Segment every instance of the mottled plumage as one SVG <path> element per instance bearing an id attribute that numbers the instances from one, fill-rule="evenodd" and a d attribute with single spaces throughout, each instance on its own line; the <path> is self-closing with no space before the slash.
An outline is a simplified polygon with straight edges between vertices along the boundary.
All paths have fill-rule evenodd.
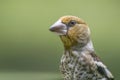
<path id="1" fill-rule="evenodd" d="M 101 61 L 100 59 L 95 53 L 92 42 L 90 38 L 90 31 L 88 25 L 81 19 L 77 17 L 73 16 L 62 16 L 57 22 L 51 26 L 50 31 L 57 33 L 60 37 L 64 45 L 64 53 L 61 59 L 60 69 L 64 77 L 64 80 L 114 80 L 112 75 L 110 71 L 107 68 Z"/>

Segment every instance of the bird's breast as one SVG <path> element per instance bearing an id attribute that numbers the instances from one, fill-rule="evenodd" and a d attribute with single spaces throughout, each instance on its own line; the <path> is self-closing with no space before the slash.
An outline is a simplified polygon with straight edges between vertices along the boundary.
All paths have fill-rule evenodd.
<path id="1" fill-rule="evenodd" d="M 91 69 L 93 69 L 94 72 L 95 67 L 93 63 L 92 64 L 92 60 L 90 57 L 89 59 L 87 58 L 88 59 L 87 61 L 86 59 L 87 55 L 83 54 L 82 55 L 82 51 L 81 53 L 76 51 L 65 51 L 65 52 L 62 57 L 61 59 L 61 63 L 60 68 L 61 71 L 64 76 L 64 79 L 67 80 L 94 80 L 92 79 L 96 74 L 97 73 L 93 73 L 92 74 Z M 89 63 L 88 61 L 89 61 L 91 62 Z M 91 79 L 86 79 L 89 78 Z M 91 64 L 92 66 L 90 66 Z M 89 67 L 93 67 L 91 68 Z"/>
<path id="2" fill-rule="evenodd" d="M 84 73 L 85 75 L 84 71 L 85 73 L 84 69 L 85 71 L 85 66 L 87 66 L 85 62 L 84 63 L 84 59 L 81 54 L 76 51 L 66 51 L 65 54 L 64 53 L 61 59 L 61 66 L 60 64 L 61 71 L 63 74 L 65 79 L 68 80 L 73 80 L 77 78 L 75 77 L 80 78 L 80 74 L 81 75 Z"/>

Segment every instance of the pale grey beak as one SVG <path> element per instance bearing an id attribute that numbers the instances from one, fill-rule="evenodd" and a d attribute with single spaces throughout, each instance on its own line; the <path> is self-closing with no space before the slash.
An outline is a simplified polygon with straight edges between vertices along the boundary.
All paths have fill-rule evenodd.
<path id="1" fill-rule="evenodd" d="M 60 35 L 66 35 L 67 31 L 67 26 L 60 21 L 62 20 L 59 20 L 51 26 L 49 30 L 56 33 Z"/>

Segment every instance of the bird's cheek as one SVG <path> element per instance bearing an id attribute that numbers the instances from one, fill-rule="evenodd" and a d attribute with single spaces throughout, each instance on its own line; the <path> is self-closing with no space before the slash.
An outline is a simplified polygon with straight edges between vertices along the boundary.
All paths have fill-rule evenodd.
<path id="1" fill-rule="evenodd" d="M 70 28 L 67 33 L 71 38 L 74 34 L 74 30 L 73 30 Z"/>
<path id="2" fill-rule="evenodd" d="M 70 27 L 72 28 L 69 28 L 68 32 L 69 36 L 75 36 L 79 29 L 75 27 Z"/>

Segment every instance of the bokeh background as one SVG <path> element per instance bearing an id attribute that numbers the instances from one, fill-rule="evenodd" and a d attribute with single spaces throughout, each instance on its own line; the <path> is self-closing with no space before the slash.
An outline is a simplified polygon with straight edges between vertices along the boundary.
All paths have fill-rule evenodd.
<path id="1" fill-rule="evenodd" d="M 120 76 L 120 0 L 0 0 L 0 80 L 60 80 L 61 76 L 59 72 L 59 64 L 61 56 L 63 52 L 63 47 L 61 42 L 58 36 L 55 35 L 48 30 L 51 25 L 60 17 L 64 15 L 74 15 L 80 17 L 86 21 L 89 25 L 92 33 L 92 38 L 97 54 L 101 57 L 102 61 L 106 64 L 113 74 L 115 76 L 116 80 L 119 80 Z"/>

